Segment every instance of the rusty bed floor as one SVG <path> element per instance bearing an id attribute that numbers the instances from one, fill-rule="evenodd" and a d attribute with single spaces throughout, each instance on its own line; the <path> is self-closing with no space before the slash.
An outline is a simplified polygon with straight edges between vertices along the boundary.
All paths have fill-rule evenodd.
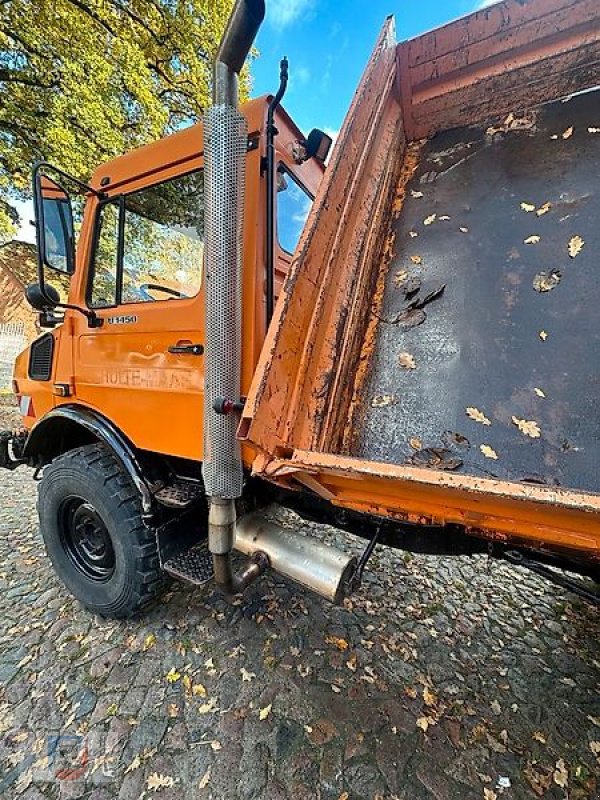
<path id="1" fill-rule="evenodd" d="M 423 465 L 465 473 L 600 492 L 600 90 L 523 115 L 514 115 L 494 130 L 486 126 L 442 133 L 425 144 L 400 217 L 395 222 L 395 256 L 388 270 L 370 376 L 363 393 L 362 421 L 351 450 L 353 456 L 386 463 Z"/>

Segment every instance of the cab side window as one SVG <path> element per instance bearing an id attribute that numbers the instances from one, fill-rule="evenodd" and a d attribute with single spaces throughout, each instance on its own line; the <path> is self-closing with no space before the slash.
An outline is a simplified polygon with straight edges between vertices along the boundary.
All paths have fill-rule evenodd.
<path id="1" fill-rule="evenodd" d="M 195 172 L 127 195 L 101 207 L 96 237 L 96 244 L 89 304 L 96 307 L 182 299 L 196 295 L 200 288 L 202 277 L 204 226 L 202 172 Z"/>

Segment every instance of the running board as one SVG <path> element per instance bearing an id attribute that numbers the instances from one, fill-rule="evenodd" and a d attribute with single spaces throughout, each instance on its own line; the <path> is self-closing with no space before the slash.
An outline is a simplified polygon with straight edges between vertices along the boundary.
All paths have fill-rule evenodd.
<path id="1" fill-rule="evenodd" d="M 197 586 L 202 586 L 213 580 L 214 574 L 212 555 L 208 550 L 206 542 L 202 542 L 178 554 L 164 563 L 163 568 L 165 572 L 179 579 Z"/>

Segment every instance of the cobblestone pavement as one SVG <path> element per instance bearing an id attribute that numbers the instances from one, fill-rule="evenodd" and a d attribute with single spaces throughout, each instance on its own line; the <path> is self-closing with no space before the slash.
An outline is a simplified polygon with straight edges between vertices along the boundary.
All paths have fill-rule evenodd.
<path id="1" fill-rule="evenodd" d="M 343 608 L 335 608 L 273 576 L 265 579 L 233 607 L 208 589 L 194 591 L 175 583 L 160 606 L 140 620 L 120 623 L 91 616 L 66 594 L 49 567 L 37 529 L 31 471 L 0 474 L 0 796 L 5 799 L 80 798 L 133 800 L 141 797 L 270 800 L 320 798 L 324 800 L 520 798 L 598 798 L 598 761 L 600 757 L 599 624 L 596 610 L 524 571 L 484 560 L 413 557 L 397 551 L 376 551 L 362 590 Z M 57 760 L 48 762 L 57 735 L 86 737 L 88 762 L 68 755 L 69 747 L 79 748 L 79 739 L 61 739 Z M 305 526 L 308 533 L 358 549 L 362 543 L 325 528 Z"/>

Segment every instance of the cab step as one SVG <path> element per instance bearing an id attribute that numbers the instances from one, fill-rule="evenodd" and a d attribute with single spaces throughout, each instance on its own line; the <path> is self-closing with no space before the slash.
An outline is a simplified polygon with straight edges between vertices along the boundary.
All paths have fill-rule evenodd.
<path id="1" fill-rule="evenodd" d="M 197 586 L 202 586 L 214 579 L 213 563 L 212 556 L 208 549 L 206 541 L 174 556 L 163 564 L 163 568 L 166 572 L 175 577 L 193 584 Z"/>
<path id="2" fill-rule="evenodd" d="M 172 508 L 179 509 L 183 509 L 189 507 L 198 499 L 204 495 L 204 487 L 200 482 L 196 482 L 180 479 L 176 479 L 173 483 L 162 487 L 155 492 L 154 497 L 161 505 Z"/>

